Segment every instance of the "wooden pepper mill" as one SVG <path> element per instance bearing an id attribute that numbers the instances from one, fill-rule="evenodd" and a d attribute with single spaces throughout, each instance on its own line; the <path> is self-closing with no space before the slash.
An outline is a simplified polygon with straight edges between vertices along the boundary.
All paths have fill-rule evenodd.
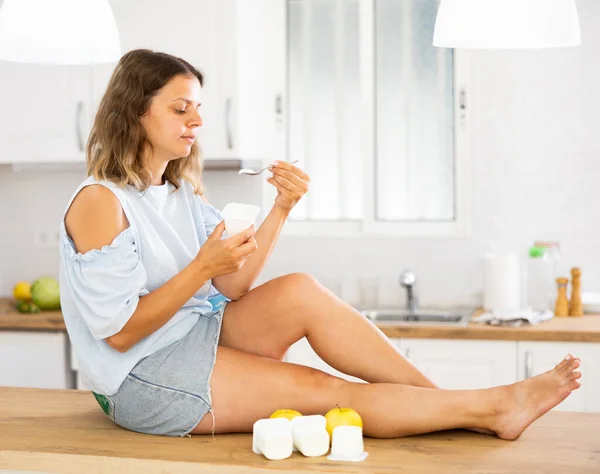
<path id="1" fill-rule="evenodd" d="M 569 316 L 583 316 L 583 306 L 581 296 L 581 270 L 578 268 L 571 268 L 572 282 L 572 288 L 570 304 L 569 309 Z"/>
<path id="2" fill-rule="evenodd" d="M 569 315 L 569 303 L 567 293 L 568 278 L 560 277 L 556 279 L 558 289 L 558 293 L 555 305 L 554 314 L 556 316 L 565 317 Z"/>

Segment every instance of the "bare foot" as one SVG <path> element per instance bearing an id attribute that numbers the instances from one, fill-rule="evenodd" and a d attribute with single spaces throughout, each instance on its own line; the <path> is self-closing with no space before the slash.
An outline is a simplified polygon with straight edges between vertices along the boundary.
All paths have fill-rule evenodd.
<path id="1" fill-rule="evenodd" d="M 501 439 L 513 440 L 518 438 L 529 425 L 568 397 L 572 391 L 580 387 L 580 383 L 576 380 L 581 377 L 581 373 L 575 370 L 580 366 L 580 359 L 574 357 L 569 354 L 568 358 L 559 363 L 555 368 L 535 377 L 508 386 L 498 387 L 498 393 L 499 399 L 496 400 L 496 408 L 495 421 L 492 425 L 494 431 Z"/>

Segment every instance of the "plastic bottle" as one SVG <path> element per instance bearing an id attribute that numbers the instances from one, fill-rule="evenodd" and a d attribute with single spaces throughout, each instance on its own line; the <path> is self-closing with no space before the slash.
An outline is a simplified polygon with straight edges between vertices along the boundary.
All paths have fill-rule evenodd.
<path id="1" fill-rule="evenodd" d="M 546 249 L 546 253 L 548 257 L 552 262 L 553 268 L 553 278 L 555 282 L 557 278 L 568 276 L 563 273 L 563 269 L 561 267 L 561 261 L 560 246 L 558 242 L 552 241 L 535 241 L 533 244 L 534 247 L 543 247 Z M 554 284 L 552 295 L 553 305 L 556 300 L 558 296 L 558 289 L 556 284 Z"/>
<path id="2" fill-rule="evenodd" d="M 531 307 L 534 311 L 539 311 L 554 310 L 554 302 L 553 296 L 555 293 L 554 262 L 548 253 L 546 248 L 533 246 L 529 249 L 529 258 L 527 264 L 527 306 Z"/>

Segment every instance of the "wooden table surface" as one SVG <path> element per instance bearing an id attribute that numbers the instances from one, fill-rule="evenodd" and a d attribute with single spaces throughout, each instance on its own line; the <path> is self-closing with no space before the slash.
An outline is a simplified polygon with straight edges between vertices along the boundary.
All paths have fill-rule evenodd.
<path id="1" fill-rule="evenodd" d="M 194 436 L 189 439 L 138 434 L 118 427 L 101 411 L 90 392 L 78 391 L 0 387 L 0 469 L 69 473 L 198 473 L 250 473 L 255 474 L 279 472 L 294 473 L 428 473 L 559 474 L 600 473 L 600 413 L 551 412 L 531 425 L 517 441 L 505 441 L 494 437 L 458 430 L 406 438 L 383 440 L 365 438 L 365 448 L 369 455 L 365 461 L 358 463 L 331 462 L 324 457 L 307 458 L 298 453 L 283 461 L 269 461 L 251 451 L 252 439 L 250 434 Z"/>
<path id="2" fill-rule="evenodd" d="M 538 325 L 515 328 L 505 327 L 495 327 L 487 325 L 472 323 L 465 327 L 410 325 L 399 325 L 379 323 L 378 327 L 390 338 L 429 338 L 452 339 L 495 340 L 559 341 L 582 342 L 600 342 L 600 315 L 587 315 L 576 318 L 556 318 Z M 0 330 L 26 330 L 49 331 L 65 330 L 64 320 L 60 311 L 46 311 L 36 314 L 21 314 L 15 310 L 12 302 L 7 299 L 0 299 Z"/>

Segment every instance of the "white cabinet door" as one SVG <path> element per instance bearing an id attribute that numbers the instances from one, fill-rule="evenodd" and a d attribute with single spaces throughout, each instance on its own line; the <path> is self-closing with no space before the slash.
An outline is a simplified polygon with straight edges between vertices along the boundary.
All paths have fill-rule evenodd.
<path id="1" fill-rule="evenodd" d="M 278 0 L 220 0 L 218 10 L 219 79 L 221 84 L 219 110 L 225 113 L 217 118 L 223 121 L 224 142 L 226 146 L 222 153 L 226 156 L 248 160 L 259 160 L 271 162 L 275 157 L 277 118 L 278 104 L 277 100 L 278 88 L 285 69 L 285 62 L 281 60 L 285 39 L 285 2 Z"/>
<path id="2" fill-rule="evenodd" d="M 315 368 L 344 379 L 355 382 L 364 382 L 360 379 L 344 374 L 333 368 L 321 359 L 314 351 L 306 338 L 304 338 L 292 345 L 288 351 L 284 360 L 287 362 L 303 365 Z"/>
<path id="3" fill-rule="evenodd" d="M 204 123 L 199 134 L 200 141 L 205 157 L 210 158 L 216 156 L 222 159 L 226 146 L 226 138 L 224 130 L 225 116 L 225 105 L 222 100 L 221 81 L 218 59 L 221 54 L 221 46 L 218 36 L 233 33 L 231 28 L 222 32 L 218 31 L 218 2 L 213 0 L 111 0 L 110 3 L 118 26 L 123 54 L 133 49 L 145 48 L 175 55 L 184 59 L 202 72 L 205 80 L 201 111 Z M 100 68 L 95 72 L 101 76 L 95 81 L 99 84 L 106 84 L 107 69 Z"/>
<path id="4" fill-rule="evenodd" d="M 75 389 L 84 390 L 89 390 L 82 381 L 79 370 L 79 365 L 76 354 L 72 345 L 70 344 L 70 356 L 71 360 L 70 369 L 74 372 L 75 378 Z"/>
<path id="5" fill-rule="evenodd" d="M 219 159 L 268 160 L 273 142 L 272 135 L 275 125 L 274 67 L 278 74 L 285 64 L 273 61 L 273 51 L 280 47 L 279 34 L 283 25 L 275 25 L 276 21 L 285 22 L 282 0 L 169 0 L 110 0 L 119 30 L 123 52 L 139 48 L 147 48 L 176 55 L 189 62 L 204 74 L 204 84 L 202 114 L 204 124 L 200 131 L 199 136 L 205 158 L 209 160 Z M 100 70 L 99 75 L 106 75 L 106 70 Z M 102 76 L 98 83 L 106 82 Z"/>
<path id="6" fill-rule="evenodd" d="M 518 374 L 520 380 L 537 375 L 551 369 L 569 353 L 581 358 L 581 366 L 579 370 L 582 372 L 581 387 L 572 393 L 568 398 L 554 409 L 563 411 L 600 412 L 600 344 L 596 343 L 554 342 L 540 342 L 518 341 Z"/>
<path id="7" fill-rule="evenodd" d="M 0 75 L 1 79 L 0 96 L 0 163 L 39 163 L 62 162 L 85 162 L 84 150 L 90 127 L 90 92 L 91 68 L 87 66 L 60 66 L 12 63 L 0 61 Z"/>
<path id="8" fill-rule="evenodd" d="M 477 389 L 513 383 L 517 381 L 517 368 L 516 343 L 511 341 L 482 341 L 460 340 L 430 339 L 401 339 L 399 343 L 402 351 L 411 361 L 420 370 L 442 389 Z"/>
<path id="9" fill-rule="evenodd" d="M 64 389 L 69 388 L 68 378 L 66 335 L 62 333 L 13 331 L 0 331 L 0 386 L 47 388 L 57 388 Z"/>

